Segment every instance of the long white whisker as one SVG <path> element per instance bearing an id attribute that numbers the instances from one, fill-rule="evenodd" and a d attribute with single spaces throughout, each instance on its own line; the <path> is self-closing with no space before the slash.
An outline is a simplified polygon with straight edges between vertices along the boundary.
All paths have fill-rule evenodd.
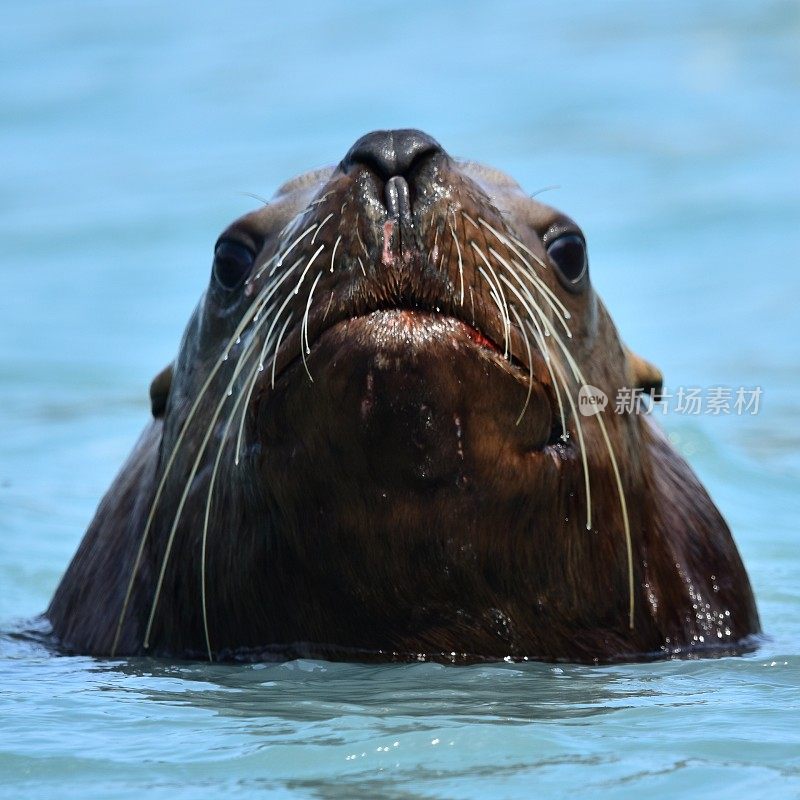
<path id="1" fill-rule="evenodd" d="M 629 626 L 632 630 L 634 626 L 635 596 L 633 557 L 632 544 L 627 503 L 617 460 L 601 413 L 597 413 L 593 416 L 597 421 L 612 465 L 622 514 L 628 566 L 628 584 L 630 600 L 629 605 Z M 585 387 L 587 382 L 577 364 L 564 343 L 555 333 L 555 338 L 576 378 Z"/>
<path id="2" fill-rule="evenodd" d="M 317 237 L 325 224 L 335 215 L 331 212 L 321 221 L 315 231 L 310 243 L 313 245 Z"/>
<path id="3" fill-rule="evenodd" d="M 356 236 L 358 241 L 367 260 L 369 261 L 370 257 L 369 252 L 361 236 L 357 226 L 356 227 Z"/>
<path id="4" fill-rule="evenodd" d="M 547 263 L 525 245 L 519 238 L 509 234 L 509 239 L 531 256 L 532 259 L 543 268 L 547 270 L 548 266 Z"/>
<path id="5" fill-rule="evenodd" d="M 312 285 L 309 293 L 301 326 L 301 354 L 303 365 L 310 381 L 313 382 L 313 378 L 309 370 L 307 362 L 307 357 L 310 353 L 310 346 L 308 338 L 308 319 L 314 291 L 323 273 L 320 271 L 317 276 Z"/>
<path id="6" fill-rule="evenodd" d="M 311 257 L 308 262 L 299 279 L 293 291 L 293 295 L 297 295 L 302 284 L 308 272 L 316 259 L 324 249 L 326 245 L 321 244 Z"/>
<path id="7" fill-rule="evenodd" d="M 339 235 L 336 240 L 333 247 L 331 256 L 330 265 L 330 272 L 333 273 L 334 269 L 334 261 L 337 249 L 343 237 Z"/>
<path id="8" fill-rule="evenodd" d="M 295 296 L 294 292 L 290 292 L 283 301 L 273 316 L 270 325 L 264 338 L 264 343 L 261 350 L 258 363 L 262 368 L 267 349 L 270 345 L 272 334 L 285 309 Z M 237 445 L 235 453 L 235 464 L 238 465 L 241 453 L 241 445 L 243 433 L 244 419 L 243 415 L 239 428 L 237 438 Z M 248 408 L 255 385 L 255 381 L 252 381 L 248 387 L 245 404 Z M 275 365 L 273 361 L 272 369 L 273 371 L 272 386 L 274 389 L 274 371 Z M 254 333 L 256 336 L 260 330 L 260 326 Z M 287 323 L 291 317 L 291 313 L 287 318 Z"/>
<path id="9" fill-rule="evenodd" d="M 295 238 L 276 260 L 274 269 L 277 269 L 281 267 L 289 253 L 308 235 L 317 228 L 317 223 L 314 223 L 303 231 L 300 235 Z M 254 281 L 259 278 L 266 267 L 266 264 L 256 275 Z"/>
<path id="10" fill-rule="evenodd" d="M 232 376 L 217 406 L 200 445 L 180 499 L 166 545 L 147 624 L 143 644 L 144 649 L 149 649 L 149 639 L 172 547 L 185 503 L 214 427 L 247 358 L 254 349 L 255 338 L 251 338 L 241 355 L 237 363 Z"/>
<path id="11" fill-rule="evenodd" d="M 471 224 L 476 230 L 481 231 L 476 221 L 471 218 L 467 213 L 462 210 L 461 214 L 463 218 Z"/>
<path id="12" fill-rule="evenodd" d="M 471 306 L 472 314 L 472 323 L 474 327 L 475 321 L 475 311 L 474 298 L 474 294 L 472 286 L 469 286 L 469 290 Z"/>
<path id="13" fill-rule="evenodd" d="M 494 287 L 501 301 L 500 310 L 504 333 L 505 351 L 503 356 L 507 359 L 509 355 L 510 333 L 510 320 L 507 301 L 496 273 L 486 256 L 473 240 L 470 245 L 480 257 L 492 275 L 496 283 L 493 283 L 487 276 L 487 281 L 489 285 Z M 482 268 L 478 269 L 483 272 Z"/>
<path id="14" fill-rule="evenodd" d="M 504 275 L 499 275 L 500 279 L 505 282 L 509 289 L 520 301 L 536 329 L 535 337 L 539 345 L 555 391 L 562 431 L 562 436 L 568 436 L 563 400 L 559 386 L 559 381 L 555 373 L 552 359 L 547 342 L 548 335 L 542 330 L 537 320 L 537 316 L 543 317 L 543 311 L 528 292 L 528 298 L 522 296 Z"/>
<path id="15" fill-rule="evenodd" d="M 250 323 L 263 309 L 285 279 L 292 272 L 293 267 L 277 282 L 267 284 L 259 293 L 241 319 L 223 349 L 222 356 L 211 369 L 190 407 L 162 472 L 140 540 L 119 617 L 111 649 L 111 657 L 115 655 L 134 584 L 159 502 L 176 457 L 191 423 L 208 389 L 224 363 L 227 361 L 230 351 Z"/>
<path id="16" fill-rule="evenodd" d="M 464 302 L 464 290 L 465 292 L 464 281 L 463 264 L 461 248 L 453 225 L 448 219 L 448 223 L 452 237 L 456 247 L 457 253 L 460 284 L 460 306 L 463 306 Z M 452 214 L 455 222 L 455 212 L 453 210 Z"/>
<path id="17" fill-rule="evenodd" d="M 508 356 L 508 338 L 505 332 L 505 322 L 504 315 L 505 311 L 501 300 L 491 280 L 486 272 L 482 267 L 478 267 L 478 273 L 483 277 L 490 289 L 490 295 L 497 306 L 504 329 L 504 337 L 506 344 L 504 356 L 506 359 Z"/>
<path id="18" fill-rule="evenodd" d="M 523 268 L 519 271 L 500 254 L 490 246 L 489 251 L 494 257 L 517 281 L 522 286 L 523 282 L 519 276 L 518 272 L 522 272 L 539 291 L 543 298 L 553 311 L 555 317 L 563 327 L 568 338 L 572 339 L 572 333 L 566 321 L 569 317 L 565 317 L 561 311 L 562 305 L 560 301 L 556 303 L 550 298 L 555 296 L 546 284 L 537 277 Z"/>
<path id="19" fill-rule="evenodd" d="M 515 423 L 518 427 L 529 405 L 532 392 L 533 384 L 533 357 L 529 339 L 519 314 L 512 304 L 511 311 L 514 315 L 520 330 L 527 352 L 529 372 L 528 388 L 526 398 L 521 411 Z"/>
<path id="20" fill-rule="evenodd" d="M 291 291 L 285 298 L 278 309 L 272 317 L 272 320 L 264 338 L 264 343 L 261 350 L 258 363 L 263 369 L 263 364 L 266 352 L 270 342 L 272 333 L 283 312 L 295 296 L 295 292 Z M 237 436 L 237 444 L 235 452 L 235 463 L 238 467 L 241 453 L 241 445 L 243 433 L 244 419 L 243 415 L 239 428 Z M 302 255 L 284 275 L 276 286 L 276 288 L 301 264 L 304 257 Z M 254 329 L 252 335 L 254 339 L 258 335 L 265 324 L 268 318 L 266 316 Z M 246 401 L 246 407 L 248 406 L 251 398 L 254 387 L 254 382 L 248 387 Z"/>
<path id="21" fill-rule="evenodd" d="M 559 310 L 565 319 L 571 319 L 571 314 L 558 297 L 537 274 L 532 266 L 517 248 L 510 238 L 500 232 L 482 218 L 479 219 L 480 224 L 492 233 L 498 241 L 512 251 L 528 269 L 524 273 L 532 282 L 536 283 L 538 289 L 545 293 Z M 537 264 L 546 269 L 546 264 L 526 246 L 514 237 L 515 242 L 534 258 Z M 506 266 L 510 271 L 510 267 L 506 262 Z"/>
<path id="22" fill-rule="evenodd" d="M 213 660 L 209 629 L 207 609 L 206 565 L 207 549 L 207 536 L 213 495 L 219 466 L 229 431 L 238 409 L 246 395 L 241 391 L 236 398 L 231 412 L 223 430 L 211 474 L 205 509 L 201 543 L 201 606 L 205 640 L 209 662 Z M 261 367 L 257 361 L 247 378 L 246 383 L 254 382 Z M 242 411 L 243 420 L 247 411 L 247 404 Z M 237 460 L 240 443 L 237 441 Z"/>
<path id="23" fill-rule="evenodd" d="M 553 363 L 546 344 L 545 335 L 561 342 L 543 311 L 528 290 L 526 298 L 504 275 L 499 277 L 505 282 L 509 289 L 518 299 L 526 311 L 532 324 L 536 330 L 546 365 L 550 374 L 556 394 L 563 435 L 567 433 L 563 400 L 559 387 L 559 382 L 553 368 Z M 586 449 L 582 426 L 571 393 L 565 383 L 564 389 L 575 423 L 583 469 L 587 517 L 586 526 L 589 531 L 592 526 L 592 511 L 591 486 Z"/>

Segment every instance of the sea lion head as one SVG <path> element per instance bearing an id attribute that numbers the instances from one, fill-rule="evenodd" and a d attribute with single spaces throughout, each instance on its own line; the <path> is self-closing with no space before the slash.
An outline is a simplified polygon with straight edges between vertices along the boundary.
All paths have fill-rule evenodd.
<path id="1" fill-rule="evenodd" d="M 209 284 L 187 328 L 177 359 L 150 389 L 160 440 L 139 532 L 139 546 L 116 626 L 114 648 L 223 656 L 249 651 L 331 656 L 468 658 L 485 657 L 600 658 L 661 649 L 686 626 L 715 633 L 726 629 L 716 605 L 709 620 L 687 620 L 682 598 L 711 592 L 683 563 L 682 549 L 650 544 L 673 521 L 662 497 L 669 489 L 668 446 L 642 415 L 613 409 L 619 390 L 658 392 L 661 373 L 625 348 L 591 281 L 586 237 L 575 220 L 527 195 L 515 181 L 494 169 L 451 157 L 434 139 L 416 130 L 377 131 L 359 139 L 336 167 L 313 171 L 284 184 L 267 204 L 230 225 L 217 240 Z M 725 642 L 735 638 L 728 618 Z"/>

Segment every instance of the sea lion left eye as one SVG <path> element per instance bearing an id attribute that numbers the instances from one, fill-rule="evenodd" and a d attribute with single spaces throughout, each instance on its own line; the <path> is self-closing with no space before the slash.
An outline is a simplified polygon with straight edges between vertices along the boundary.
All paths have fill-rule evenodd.
<path id="1" fill-rule="evenodd" d="M 231 290 L 237 287 L 251 270 L 256 254 L 248 247 L 240 243 L 232 241 L 220 241 L 215 248 L 213 270 L 214 276 L 224 289 Z"/>
<path id="2" fill-rule="evenodd" d="M 569 233 L 559 236 L 547 245 L 547 253 L 550 260 L 557 268 L 563 280 L 571 287 L 577 287 L 586 273 L 588 264 L 585 244 L 581 236 L 573 233 Z"/>

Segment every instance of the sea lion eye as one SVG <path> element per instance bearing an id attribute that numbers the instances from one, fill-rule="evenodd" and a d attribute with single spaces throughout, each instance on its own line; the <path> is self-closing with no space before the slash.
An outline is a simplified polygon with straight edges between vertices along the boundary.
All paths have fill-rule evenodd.
<path id="1" fill-rule="evenodd" d="M 574 233 L 566 233 L 557 237 L 547 244 L 547 253 L 550 260 L 555 266 L 563 283 L 570 289 L 577 290 L 580 286 L 587 271 L 588 265 L 585 242 L 582 237 Z"/>
<path id="2" fill-rule="evenodd" d="M 253 250 L 241 243 L 230 240 L 221 240 L 216 246 L 214 255 L 213 272 L 216 279 L 225 290 L 233 290 L 239 285 L 251 270 L 255 257 Z"/>

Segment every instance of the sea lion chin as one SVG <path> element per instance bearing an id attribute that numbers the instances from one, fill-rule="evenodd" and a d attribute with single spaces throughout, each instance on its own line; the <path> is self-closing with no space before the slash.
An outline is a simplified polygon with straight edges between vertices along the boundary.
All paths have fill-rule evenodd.
<path id="1" fill-rule="evenodd" d="M 646 414 L 604 412 L 586 416 L 578 407 L 582 389 L 614 397 L 623 387 L 659 395 L 663 377 L 655 367 L 625 348 L 590 281 L 586 241 L 575 221 L 527 196 L 514 181 L 494 169 L 451 158 L 435 140 L 418 130 L 377 131 L 360 138 L 337 166 L 303 175 L 280 188 L 270 203 L 228 226 L 216 244 L 210 283 L 186 329 L 177 358 L 150 385 L 153 418 L 100 506 L 46 613 L 56 641 L 65 650 L 98 655 L 142 654 L 219 659 L 313 657 L 368 660 L 430 659 L 453 662 L 501 658 L 604 661 L 742 651 L 760 629 L 754 598 L 729 529 L 703 488 Z"/>

